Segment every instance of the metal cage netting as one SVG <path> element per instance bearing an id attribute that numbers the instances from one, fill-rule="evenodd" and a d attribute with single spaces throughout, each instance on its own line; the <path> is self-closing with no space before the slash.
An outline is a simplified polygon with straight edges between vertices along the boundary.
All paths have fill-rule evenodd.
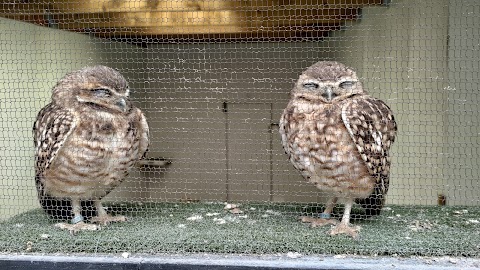
<path id="1" fill-rule="evenodd" d="M 291 0 L 173 1 L 127 0 L 62 0 L 26 1 L 0 0 L 0 228 L 0 253 L 151 254 L 197 252 L 239 254 L 345 254 L 403 256 L 478 256 L 480 252 L 480 167 L 478 71 L 480 67 L 480 2 L 473 0 L 391 0 Z M 391 107 L 398 129 L 394 143 L 387 140 L 395 127 L 380 103 L 363 107 L 363 122 L 355 126 L 357 108 L 319 106 L 326 99 L 333 104 L 345 95 L 359 103 L 360 83 L 369 95 Z M 320 61 L 339 61 L 357 72 L 335 81 L 321 80 L 296 81 L 307 68 Z M 368 201 L 383 209 L 371 218 L 363 204 L 353 204 L 349 228 L 337 235 L 331 235 L 353 201 L 366 198 L 357 191 L 367 180 L 367 193 L 382 192 L 380 201 Z M 298 218 L 304 216 L 303 221 L 329 217 L 327 226 L 310 226 Z M 40 110 L 53 100 L 57 107 L 44 113 L 31 133 Z M 85 71 L 84 66 L 107 66 L 117 71 Z M 44 210 L 45 204 L 61 214 L 52 220 Z M 328 209 L 329 198 L 340 197 L 334 209 Z M 138 116 L 135 106 L 143 112 L 150 132 Z M 338 86 L 338 92 L 323 87 L 326 81 Z M 280 120 L 285 111 L 303 114 Z M 286 110 L 291 98 L 300 102 Z M 336 131 L 320 127 L 334 123 Z M 365 133 L 352 134 L 364 124 Z M 311 114 L 307 101 L 318 109 Z M 129 87 L 124 86 L 119 78 L 123 76 Z M 338 114 L 330 119 L 330 109 Z"/>

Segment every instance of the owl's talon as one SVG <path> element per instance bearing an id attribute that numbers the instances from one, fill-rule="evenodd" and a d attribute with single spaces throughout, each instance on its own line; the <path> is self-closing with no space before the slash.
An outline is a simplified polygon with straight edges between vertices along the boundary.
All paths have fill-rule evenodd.
<path id="1" fill-rule="evenodd" d="M 127 221 L 127 218 L 125 216 L 119 215 L 115 216 L 108 215 L 104 215 L 100 216 L 92 217 L 89 222 L 96 223 L 103 225 L 107 225 L 113 222 L 123 222 Z"/>
<path id="2" fill-rule="evenodd" d="M 334 219 L 316 218 L 314 218 L 306 216 L 301 216 L 303 217 L 300 217 L 301 222 L 306 223 L 310 223 L 310 226 L 313 228 L 323 226 L 330 224 L 334 225 L 338 224 L 338 221 Z"/>
<path id="3" fill-rule="evenodd" d="M 56 227 L 65 230 L 67 230 L 73 235 L 80 231 L 92 231 L 99 230 L 102 228 L 98 225 L 92 224 L 88 224 L 82 221 L 75 224 L 63 223 L 58 223 L 54 225 Z"/>
<path id="4" fill-rule="evenodd" d="M 342 234 L 346 234 L 350 236 L 355 239 L 359 238 L 358 237 L 358 232 L 360 231 L 361 227 L 359 226 L 351 226 L 348 224 L 341 223 L 339 224 L 330 230 L 329 234 L 332 235 Z"/>

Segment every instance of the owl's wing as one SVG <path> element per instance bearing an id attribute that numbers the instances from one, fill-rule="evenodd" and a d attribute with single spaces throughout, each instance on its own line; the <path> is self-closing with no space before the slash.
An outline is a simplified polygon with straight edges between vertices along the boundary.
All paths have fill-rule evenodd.
<path id="1" fill-rule="evenodd" d="M 49 166 L 53 161 L 64 143 L 74 129 L 76 124 L 76 120 L 74 115 L 68 111 L 50 103 L 41 110 L 38 115 L 33 127 L 35 151 L 35 167 L 37 179 Z"/>
<path id="2" fill-rule="evenodd" d="M 149 145 L 149 127 L 145 116 L 141 110 L 137 108 L 137 115 L 140 119 L 139 124 L 139 132 L 140 130 L 139 139 L 139 152 L 138 150 L 139 155 L 138 159 L 140 159 L 145 158 Z"/>
<path id="3" fill-rule="evenodd" d="M 390 161 L 389 151 L 396 137 L 397 127 L 392 111 L 383 101 L 368 96 L 365 98 L 354 99 L 342 108 L 342 120 L 356 146 L 363 160 L 366 164 L 370 175 L 376 179 L 377 184 L 374 192 L 383 195 L 387 193 L 389 185 Z"/>
<path id="4" fill-rule="evenodd" d="M 290 155 L 291 146 L 289 143 L 290 141 L 288 137 L 288 134 L 292 133 L 291 130 L 292 128 L 290 123 L 296 123 L 300 120 L 293 117 L 294 110 L 294 107 L 289 104 L 282 114 L 279 123 L 279 132 L 281 136 L 281 142 L 286 154 Z M 296 133 L 295 131 L 293 135 L 297 134 Z"/>

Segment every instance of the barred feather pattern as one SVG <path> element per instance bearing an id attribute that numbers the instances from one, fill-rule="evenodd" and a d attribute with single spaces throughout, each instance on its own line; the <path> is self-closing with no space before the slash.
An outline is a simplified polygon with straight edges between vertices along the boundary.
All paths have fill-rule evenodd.
<path id="1" fill-rule="evenodd" d="M 360 204 L 365 208 L 367 216 L 378 215 L 385 202 L 385 197 L 389 188 L 390 168 L 391 164 L 390 149 L 395 140 L 397 130 L 397 126 L 391 109 L 381 100 L 370 97 L 359 99 L 353 99 L 348 105 L 342 108 L 342 120 L 360 155 L 368 169 L 369 174 L 375 181 L 375 188 L 367 198 L 360 198 L 355 201 Z"/>
<path id="2" fill-rule="evenodd" d="M 96 214 L 92 201 L 101 199 L 122 182 L 135 162 L 145 154 L 148 146 L 148 127 L 145 117 L 139 109 L 132 106 L 127 113 L 111 115 L 104 111 L 95 112 L 90 108 L 66 108 L 58 104 L 50 103 L 41 110 L 34 125 L 35 161 L 35 179 L 40 202 L 45 211 L 55 219 L 64 220 L 72 217 L 72 211 L 70 202 L 72 198 L 80 199 L 83 207 L 82 216 L 90 217 Z"/>
<path id="3" fill-rule="evenodd" d="M 295 168 L 300 171 L 303 177 L 320 189 L 332 193 L 334 197 L 355 198 L 357 203 L 361 204 L 366 211 L 367 216 L 377 215 L 383 206 L 389 185 L 390 165 L 390 149 L 395 139 L 397 127 L 392 111 L 383 101 L 373 98 L 366 94 L 358 94 L 334 103 L 313 102 L 303 96 L 293 97 L 282 114 L 280 122 L 280 132 L 284 149 Z"/>

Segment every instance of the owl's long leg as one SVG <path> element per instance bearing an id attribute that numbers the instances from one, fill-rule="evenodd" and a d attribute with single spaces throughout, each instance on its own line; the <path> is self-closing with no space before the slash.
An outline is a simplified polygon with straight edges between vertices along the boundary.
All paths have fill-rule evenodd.
<path id="1" fill-rule="evenodd" d="M 87 230 L 98 230 L 99 228 L 100 227 L 94 224 L 88 224 L 84 222 L 84 218 L 81 214 L 82 206 L 81 208 L 81 203 L 79 199 L 72 199 L 71 201 L 72 211 L 74 215 L 74 217 L 71 221 L 70 220 L 71 224 L 67 223 L 58 223 L 54 225 L 59 228 L 68 230 L 73 234 L 77 233 L 78 231 Z"/>
<path id="2" fill-rule="evenodd" d="M 95 202 L 95 206 L 97 210 L 97 216 L 90 219 L 91 222 L 98 223 L 103 225 L 107 225 L 112 222 L 123 222 L 127 220 L 125 216 L 120 215 L 114 216 L 109 215 L 103 207 L 101 202 L 102 201 L 98 200 Z"/>
<path id="3" fill-rule="evenodd" d="M 338 221 L 334 219 L 331 219 L 331 214 L 336 203 L 338 199 L 337 197 L 333 197 L 327 202 L 325 210 L 320 214 L 320 218 L 314 218 L 305 216 L 301 217 L 301 221 L 305 223 L 311 223 L 312 228 L 313 227 L 322 226 L 329 224 L 334 224 L 334 225 L 338 223 Z"/>
<path id="4" fill-rule="evenodd" d="M 343 216 L 341 222 L 330 231 L 330 235 L 345 234 L 349 235 L 354 238 L 358 238 L 358 232 L 361 228 L 358 226 L 350 226 L 350 217 L 351 209 L 353 205 L 354 201 L 354 199 L 349 198 L 347 202 L 345 204 L 345 208 Z"/>

